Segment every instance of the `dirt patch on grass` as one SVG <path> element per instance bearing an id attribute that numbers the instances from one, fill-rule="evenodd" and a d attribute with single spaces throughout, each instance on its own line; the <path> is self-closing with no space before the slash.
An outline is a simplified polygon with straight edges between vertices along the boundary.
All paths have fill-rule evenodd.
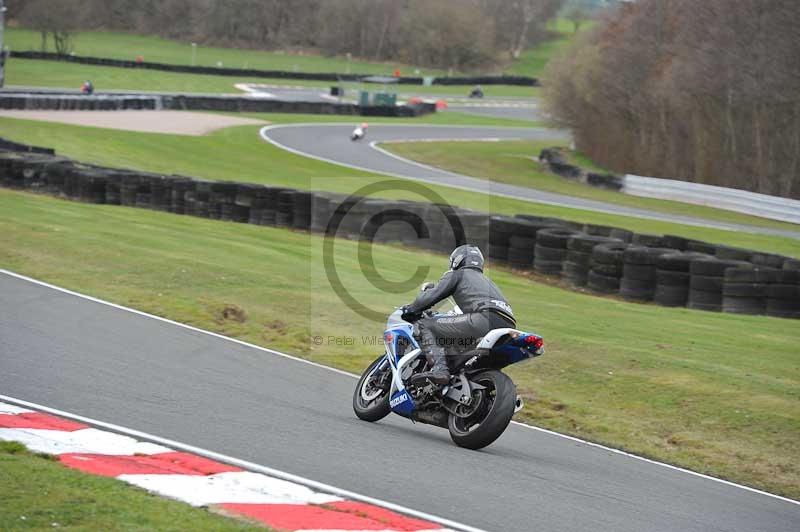
<path id="1" fill-rule="evenodd" d="M 34 111 L 10 110 L 0 112 L 0 116 L 4 117 L 62 123 L 74 125 L 143 132 L 177 134 L 199 136 L 207 134 L 216 130 L 239 125 L 261 125 L 269 123 L 252 118 L 238 117 L 219 114 L 184 111 L 54 111 L 47 110 Z"/>

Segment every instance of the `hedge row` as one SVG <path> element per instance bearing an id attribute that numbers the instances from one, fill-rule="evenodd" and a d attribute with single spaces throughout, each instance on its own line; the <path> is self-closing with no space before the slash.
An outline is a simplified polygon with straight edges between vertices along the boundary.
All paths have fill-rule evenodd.
<path id="1" fill-rule="evenodd" d="M 379 106 L 363 107 L 353 104 L 346 104 L 330 102 L 313 102 L 269 100 L 238 97 L 178 95 L 137 96 L 133 95 L 82 95 L 5 93 L 0 95 L 0 109 L 32 110 L 37 109 L 60 110 L 128 110 L 150 109 L 219 111 L 238 112 L 265 112 L 405 117 L 414 117 L 437 111 L 434 103 L 420 103 L 398 106 Z"/>
<path id="2" fill-rule="evenodd" d="M 51 60 L 112 67 L 135 68 L 184 73 L 228 76 L 327 81 L 358 81 L 370 74 L 349 74 L 302 72 L 197 66 L 131 61 L 83 56 L 66 55 L 49 52 L 25 51 L 12 51 L 9 56 L 24 59 Z M 504 85 L 537 86 L 539 81 L 535 78 L 520 76 L 477 76 L 473 77 L 435 77 L 432 84 L 445 85 Z M 423 85 L 423 77 L 398 77 L 398 84 Z"/>
<path id="3" fill-rule="evenodd" d="M 800 318 L 800 261 L 792 258 L 724 246 L 679 237 L 638 234 L 622 229 L 526 215 L 496 216 L 445 205 L 363 198 L 243 183 L 204 180 L 80 164 L 63 157 L 38 153 L 0 151 L 0 186 L 41 192 L 73 200 L 102 204 L 123 205 L 236 222 L 295 228 L 350 239 L 366 238 L 378 242 L 397 242 L 447 254 L 457 245 L 471 242 L 486 251 L 490 260 L 521 270 L 533 270 L 541 274 L 561 277 L 574 286 L 619 296 L 635 301 L 649 301 L 668 306 Z"/>

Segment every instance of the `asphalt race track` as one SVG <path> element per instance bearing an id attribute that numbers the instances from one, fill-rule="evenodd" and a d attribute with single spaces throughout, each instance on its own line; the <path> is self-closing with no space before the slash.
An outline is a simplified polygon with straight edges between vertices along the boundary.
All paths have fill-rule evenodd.
<path id="1" fill-rule="evenodd" d="M 0 393 L 206 448 L 488 530 L 501 531 L 728 531 L 795 532 L 800 521 L 800 505 L 514 424 L 496 443 L 480 453 L 454 447 L 445 430 L 412 424 L 394 415 L 374 425 L 356 420 L 351 409 L 352 377 L 71 295 L 0 273 Z"/>
<path id="2" fill-rule="evenodd" d="M 600 212 L 744 232 L 776 235 L 800 239 L 800 231 L 761 227 L 658 212 L 651 210 L 608 203 L 537 190 L 530 188 L 498 183 L 445 171 L 395 157 L 373 145 L 388 141 L 417 140 L 451 140 L 512 139 L 539 140 L 568 138 L 566 133 L 553 129 L 463 126 L 401 125 L 371 124 L 365 141 L 353 142 L 348 137 L 355 125 L 327 124 L 293 124 L 272 126 L 262 129 L 261 136 L 276 145 L 299 154 L 378 173 L 522 200 Z"/>

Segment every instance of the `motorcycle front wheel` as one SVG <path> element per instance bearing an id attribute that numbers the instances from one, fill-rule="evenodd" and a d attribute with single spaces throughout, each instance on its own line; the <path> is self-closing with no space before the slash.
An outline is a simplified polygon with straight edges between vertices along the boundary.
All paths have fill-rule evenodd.
<path id="1" fill-rule="evenodd" d="M 391 411 L 389 395 L 391 370 L 388 364 L 382 371 L 376 368 L 386 358 L 382 356 L 373 362 L 363 373 L 359 380 L 353 395 L 353 410 L 358 418 L 370 422 L 378 421 L 388 415 Z M 378 387 L 377 383 L 385 383 L 385 388 Z"/>
<path id="2" fill-rule="evenodd" d="M 476 403 L 475 410 L 471 412 L 459 406 L 459 415 L 450 414 L 448 420 L 448 428 L 452 440 L 458 445 L 465 448 L 476 450 L 487 446 L 494 442 L 505 430 L 510 422 L 515 410 L 516 388 L 512 380 L 502 372 L 495 370 L 489 370 L 476 375 L 469 380 L 486 387 L 482 390 L 476 390 L 473 394 L 473 399 Z"/>

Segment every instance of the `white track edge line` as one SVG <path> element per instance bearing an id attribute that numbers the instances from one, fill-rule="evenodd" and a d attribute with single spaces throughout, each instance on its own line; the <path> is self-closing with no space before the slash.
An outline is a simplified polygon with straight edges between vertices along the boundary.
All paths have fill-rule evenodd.
<path id="1" fill-rule="evenodd" d="M 786 235 L 774 235 L 770 233 L 762 233 L 752 230 L 747 226 L 737 227 L 722 225 L 712 220 L 699 220 L 695 222 L 688 220 L 672 220 L 655 215 L 626 213 L 600 207 L 582 206 L 571 205 L 556 201 L 541 199 L 532 199 L 495 191 L 481 192 L 467 186 L 439 182 L 433 179 L 429 179 L 388 172 L 384 172 L 307 153 L 285 145 L 267 136 L 266 132 L 272 129 L 311 126 L 342 126 L 342 123 L 299 123 L 297 124 L 276 124 L 265 126 L 260 129 L 259 134 L 263 140 L 283 150 L 305 157 L 336 165 L 363 171 L 375 175 L 381 175 L 416 181 L 438 186 L 491 196 L 501 197 L 531 203 L 536 203 L 592 213 L 600 213 L 636 219 L 647 219 L 665 223 L 695 227 L 704 227 L 733 232 L 744 232 L 750 234 L 763 234 L 793 238 Z M 424 127 L 471 127 L 465 126 L 429 125 L 425 124 Z M 414 124 L 378 124 L 397 126 L 414 126 Z M 425 166 L 414 161 L 407 160 L 403 161 L 419 166 Z M 450 174 L 456 177 L 478 178 L 456 174 Z M 378 147 L 374 147 L 370 144 L 375 150 L 390 153 Z M 402 160 L 404 158 L 391 154 L 394 158 Z M 758 230 L 758 225 L 752 227 Z M 534 191 L 538 189 L 529 189 Z"/>
<path id="2" fill-rule="evenodd" d="M 352 373 L 250 343 L 151 314 L 83 294 L 1 268 L 0 273 L 35 284 L 121 310 L 174 325 L 271 354 L 282 357 L 354 378 L 360 378 L 360 376 Z M 740 484 L 641 456 L 593 442 L 533 425 L 511 420 L 512 424 L 597 448 L 620 455 L 688 474 L 787 502 L 800 506 L 800 501 L 789 498 Z M 0 394 L 0 398 L 6 397 Z"/>
<path id="3" fill-rule="evenodd" d="M 420 519 L 429 521 L 466 532 L 487 532 L 487 531 L 409 508 L 393 503 L 353 492 L 307 478 L 205 449 L 114 424 L 101 421 L 91 418 L 8 396 L 0 394 L 0 400 L 103 428 L 114 432 L 148 441 L 236 466 L 244 469 L 298 484 L 346 498 L 374 505 Z"/>

